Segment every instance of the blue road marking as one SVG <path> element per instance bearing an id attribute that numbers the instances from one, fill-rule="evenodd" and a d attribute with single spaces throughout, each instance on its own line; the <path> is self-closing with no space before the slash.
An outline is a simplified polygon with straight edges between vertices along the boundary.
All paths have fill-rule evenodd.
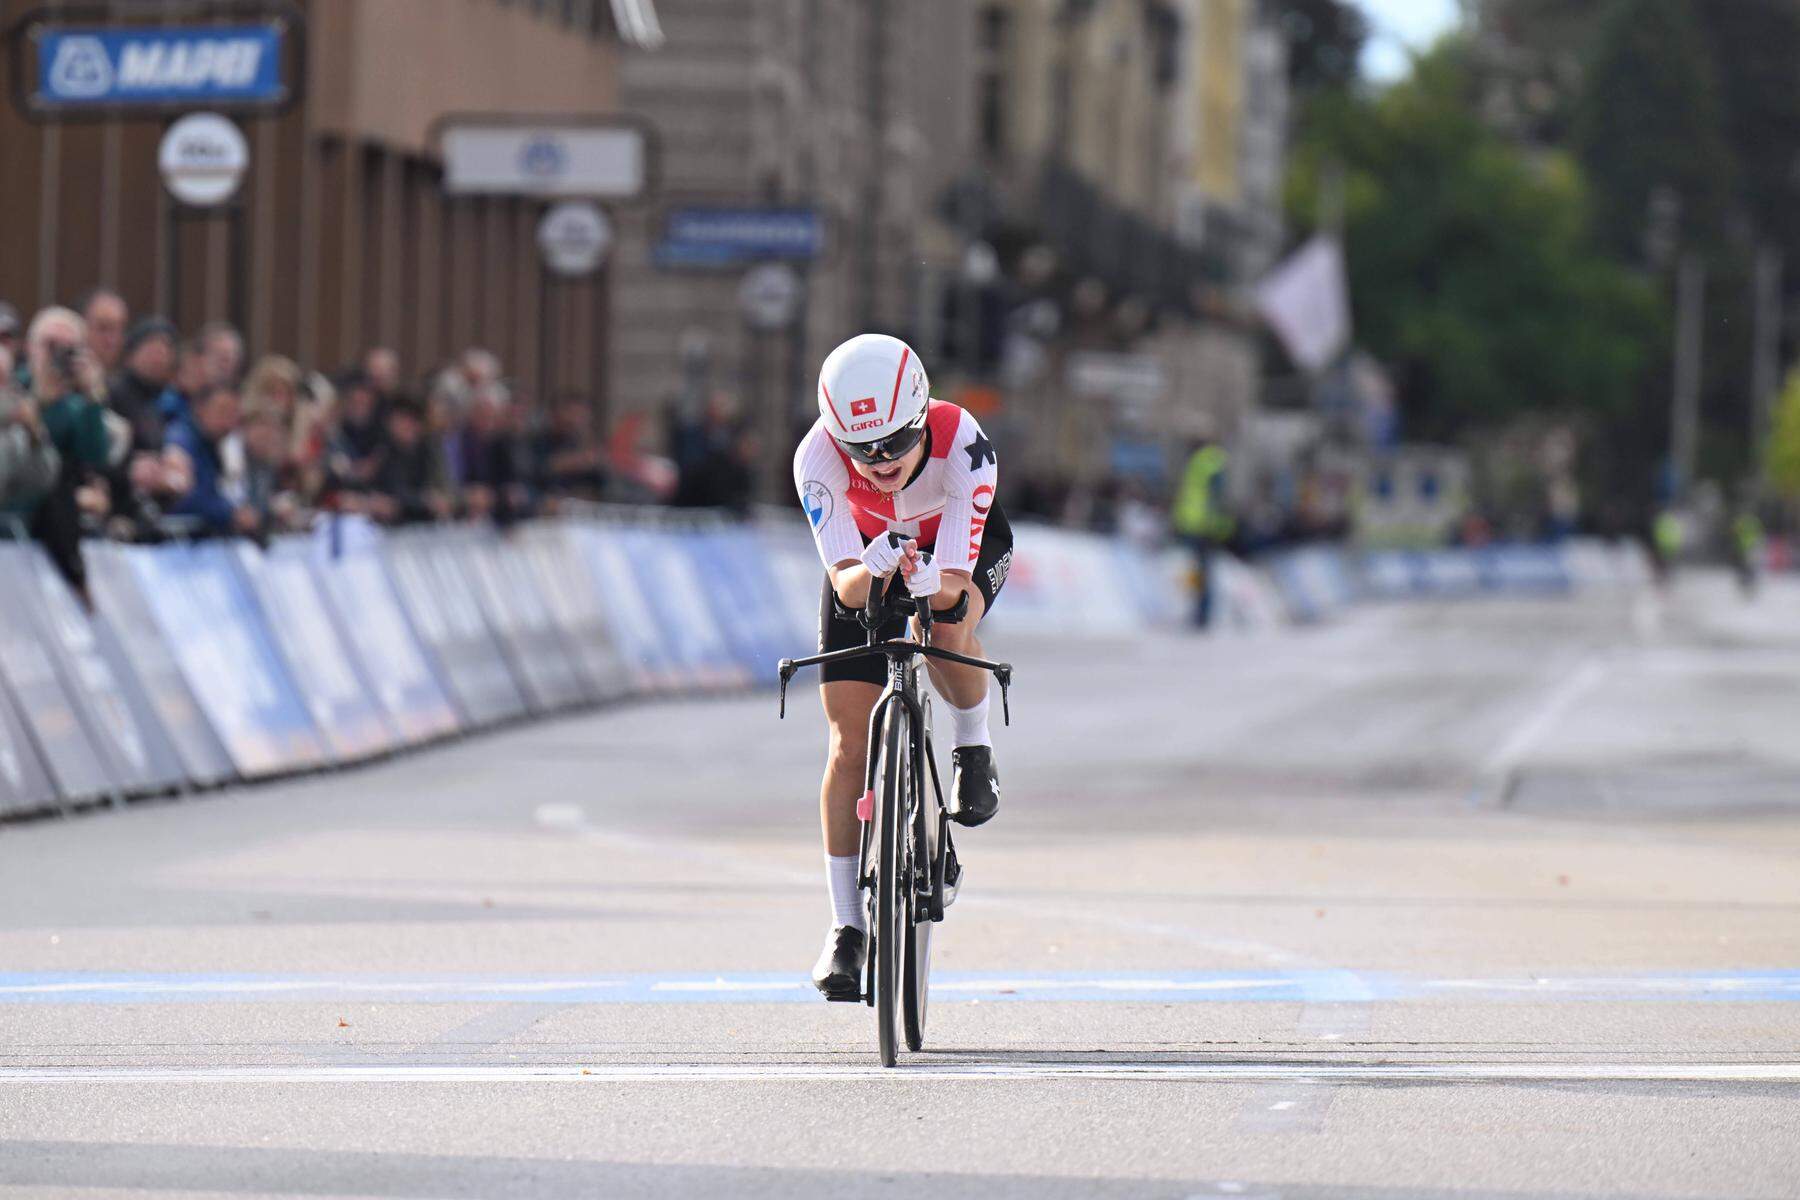
<path id="1" fill-rule="evenodd" d="M 1763 1003 L 1800 1001 L 1800 969 L 1505 976 L 1424 976 L 1374 971 L 1330 970 L 1263 971 L 942 973 L 931 980 L 938 1001 L 1197 1003 L 1357 1003 L 1395 1001 L 1726 1001 Z M 0 972 L 0 1004 L 78 1004 L 340 1002 L 741 1003 L 816 1002 L 806 979 L 792 973 L 493 975 L 455 974 L 428 975 L 70 972 Z"/>

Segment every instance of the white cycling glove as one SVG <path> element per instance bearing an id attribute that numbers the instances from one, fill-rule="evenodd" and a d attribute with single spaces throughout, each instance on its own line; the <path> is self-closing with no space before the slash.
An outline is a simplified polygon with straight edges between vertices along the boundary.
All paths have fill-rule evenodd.
<path id="1" fill-rule="evenodd" d="M 913 543 L 903 535 L 890 532 L 877 537 L 866 546 L 861 556 L 861 561 L 871 574 L 878 577 L 890 576 L 906 556 L 906 548 Z"/>
<path id="2" fill-rule="evenodd" d="M 916 599 L 928 599 L 936 595 L 941 588 L 941 571 L 935 556 L 928 552 L 920 552 L 915 567 L 905 581 L 909 594 Z"/>

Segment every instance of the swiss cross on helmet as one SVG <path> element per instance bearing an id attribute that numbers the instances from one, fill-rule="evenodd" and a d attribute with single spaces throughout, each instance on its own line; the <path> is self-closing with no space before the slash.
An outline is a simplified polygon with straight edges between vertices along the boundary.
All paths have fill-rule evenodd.
<path id="1" fill-rule="evenodd" d="M 914 351 L 905 343 L 887 335 L 865 333 L 840 344 L 826 359 L 820 371 L 818 402 L 822 420 L 841 450 L 864 463 L 897 459 L 912 449 L 923 435 L 930 392 L 927 374 Z"/>

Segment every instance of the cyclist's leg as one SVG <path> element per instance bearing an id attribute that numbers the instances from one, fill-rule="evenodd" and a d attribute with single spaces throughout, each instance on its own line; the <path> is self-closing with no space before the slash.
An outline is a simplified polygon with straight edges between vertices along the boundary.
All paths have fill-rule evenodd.
<path id="1" fill-rule="evenodd" d="M 933 605 L 934 609 L 954 607 L 963 592 L 969 596 L 968 614 L 960 621 L 952 624 L 933 624 L 932 643 L 950 651 L 974 657 L 984 656 L 976 629 L 987 608 L 987 599 L 968 576 L 946 572 L 943 577 L 943 590 Z M 979 705 L 988 695 L 989 674 L 981 669 L 934 659 L 927 659 L 927 668 L 935 688 L 945 702 L 958 709 L 967 709 Z"/>
<path id="2" fill-rule="evenodd" d="M 829 729 L 828 755 L 821 788 L 820 811 L 826 854 L 834 856 L 858 855 L 860 845 L 860 828 L 855 809 L 865 789 L 867 754 L 868 720 L 882 687 L 862 680 L 840 680 L 822 684 L 821 696 Z"/>

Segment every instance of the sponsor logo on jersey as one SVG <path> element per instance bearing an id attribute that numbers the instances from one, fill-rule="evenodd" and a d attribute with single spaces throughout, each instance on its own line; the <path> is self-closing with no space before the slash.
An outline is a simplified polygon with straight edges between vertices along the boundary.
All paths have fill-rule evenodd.
<path id="1" fill-rule="evenodd" d="M 994 500 L 995 490 L 992 485 L 983 484 L 976 489 L 972 497 L 972 512 L 969 537 L 969 563 L 973 564 L 979 559 L 981 538 Z"/>
<path id="2" fill-rule="evenodd" d="M 975 511 L 982 514 L 986 514 L 990 511 L 995 495 L 995 488 L 988 484 L 982 484 L 973 492 L 972 504 Z"/>
<path id="3" fill-rule="evenodd" d="M 803 484 L 801 497 L 802 506 L 813 528 L 817 529 L 832 515 L 834 508 L 834 498 L 829 488 L 820 481 L 808 480 Z"/>
<path id="4" fill-rule="evenodd" d="M 875 413 L 877 406 L 874 396 L 856 400 L 851 403 L 850 416 L 866 416 Z"/>

